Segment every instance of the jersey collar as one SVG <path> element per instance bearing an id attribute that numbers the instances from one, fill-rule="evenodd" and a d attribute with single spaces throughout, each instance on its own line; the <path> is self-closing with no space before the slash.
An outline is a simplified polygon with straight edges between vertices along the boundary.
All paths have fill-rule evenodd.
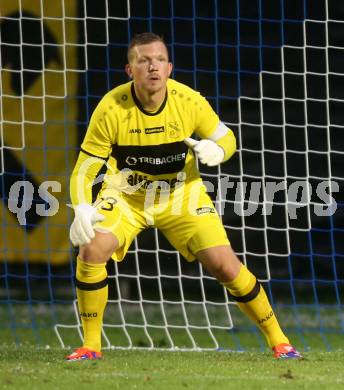
<path id="1" fill-rule="evenodd" d="M 134 83 L 132 83 L 131 86 L 131 93 L 134 101 L 137 107 L 138 107 L 140 111 L 147 115 L 152 116 L 158 115 L 164 108 L 166 104 L 168 95 L 167 92 L 167 88 L 166 91 L 165 97 L 161 105 L 157 111 L 152 113 L 153 112 L 149 112 L 144 109 L 141 103 L 137 97 L 135 92 Z"/>

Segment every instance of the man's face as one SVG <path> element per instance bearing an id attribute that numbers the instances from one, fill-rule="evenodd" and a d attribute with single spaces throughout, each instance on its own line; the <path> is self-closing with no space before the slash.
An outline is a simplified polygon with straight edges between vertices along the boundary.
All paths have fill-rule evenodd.
<path id="1" fill-rule="evenodd" d="M 151 94 L 158 92 L 165 89 L 166 82 L 172 71 L 172 65 L 168 60 L 168 53 L 164 43 L 157 41 L 148 44 L 135 46 L 132 50 L 132 58 L 130 64 L 127 64 L 126 69 L 127 74 L 135 81 L 135 87 L 143 92 L 147 92 Z"/>

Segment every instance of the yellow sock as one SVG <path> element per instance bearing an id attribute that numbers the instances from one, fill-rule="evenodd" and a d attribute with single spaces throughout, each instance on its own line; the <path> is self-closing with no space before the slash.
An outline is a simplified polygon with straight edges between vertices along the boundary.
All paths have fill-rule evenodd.
<path id="1" fill-rule="evenodd" d="M 84 342 L 83 346 L 97 352 L 101 351 L 101 335 L 103 316 L 108 297 L 108 293 L 107 272 L 105 267 L 106 263 L 100 264 L 90 264 L 83 261 L 78 257 L 77 259 L 76 280 L 79 314 L 81 318 L 84 336 Z"/>
<path id="2" fill-rule="evenodd" d="M 281 343 L 289 343 L 289 341 L 282 331 L 276 318 L 263 287 L 257 281 L 255 276 L 242 264 L 238 276 L 233 280 L 223 284 L 237 302 L 238 305 L 242 312 L 246 314 L 249 318 L 255 322 L 266 338 L 268 343 L 271 348 Z"/>

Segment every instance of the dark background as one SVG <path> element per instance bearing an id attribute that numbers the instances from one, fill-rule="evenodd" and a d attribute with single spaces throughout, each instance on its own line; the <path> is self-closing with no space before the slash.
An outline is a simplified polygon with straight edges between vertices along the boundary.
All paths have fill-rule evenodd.
<path id="1" fill-rule="evenodd" d="M 271 279 L 267 287 L 274 300 L 290 303 L 342 303 L 344 278 L 343 190 L 344 136 L 342 128 L 344 103 L 344 59 L 342 25 L 344 13 L 344 4 L 335 0 L 285 1 L 264 0 L 254 1 L 131 0 L 130 20 L 118 20 L 118 16 L 127 17 L 126 1 L 88 1 L 79 4 L 79 56 L 80 70 L 78 100 L 79 107 L 78 134 L 81 143 L 92 110 L 106 91 L 127 80 L 124 70 L 127 43 L 136 32 L 152 31 L 163 36 L 168 46 L 174 67 L 173 77 L 200 91 L 208 99 L 223 121 L 227 122 L 236 134 L 239 152 L 219 168 L 201 168 L 204 178 L 218 184 L 216 177 L 228 176 L 233 182 L 280 181 L 309 180 L 313 188 L 321 181 L 331 178 L 338 182 L 341 191 L 333 195 L 339 205 L 333 217 L 316 217 L 312 207 L 299 209 L 295 221 L 287 217 L 286 200 L 282 192 L 278 193 L 272 215 L 264 219 L 259 212 L 250 217 L 240 217 L 233 212 L 235 192 L 228 191 L 223 219 L 232 244 L 237 253 L 262 280 Z M 180 285 L 175 276 L 179 275 L 178 256 L 163 237 L 152 229 L 141 234 L 133 244 L 125 262 L 120 265 L 109 263 L 109 273 L 123 279 L 127 295 L 134 299 L 143 293 L 155 297 L 158 288 L 157 279 L 141 278 L 142 292 L 138 288 L 137 274 L 151 276 L 161 275 L 166 295 L 179 295 Z M 3 267 L 6 299 L 17 298 L 25 300 L 28 296 L 55 301 L 69 299 L 74 295 L 73 281 L 74 257 L 61 267 L 9 264 Z M 202 272 L 197 265 L 181 261 L 181 266 L 186 275 L 197 276 Z M 194 296 L 201 295 L 193 279 L 183 278 L 183 288 Z M 217 292 L 215 284 L 205 277 L 209 292 Z M 113 280 L 112 296 L 116 298 L 117 282 Z M 36 61 L 30 65 L 34 70 L 42 66 Z M 13 178 L 14 167 L 4 176 Z M 46 48 L 45 55 L 55 55 Z M 314 195 L 310 201 L 320 203 Z M 27 28 L 27 34 L 33 34 L 33 29 Z M 1 191 L 6 196 L 6 185 Z"/>

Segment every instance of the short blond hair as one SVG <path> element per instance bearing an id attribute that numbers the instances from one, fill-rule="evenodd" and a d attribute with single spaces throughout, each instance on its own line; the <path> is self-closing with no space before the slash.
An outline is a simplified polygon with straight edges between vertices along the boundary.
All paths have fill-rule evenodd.
<path id="1" fill-rule="evenodd" d="M 137 46 L 142 45 L 149 44 L 153 42 L 162 42 L 166 48 L 166 49 L 168 53 L 168 49 L 164 40 L 162 37 L 154 33 L 148 32 L 143 32 L 145 33 L 136 34 L 130 41 L 128 47 L 127 54 L 128 62 L 131 63 L 133 59 L 134 55 L 133 54 L 133 48 Z"/>

